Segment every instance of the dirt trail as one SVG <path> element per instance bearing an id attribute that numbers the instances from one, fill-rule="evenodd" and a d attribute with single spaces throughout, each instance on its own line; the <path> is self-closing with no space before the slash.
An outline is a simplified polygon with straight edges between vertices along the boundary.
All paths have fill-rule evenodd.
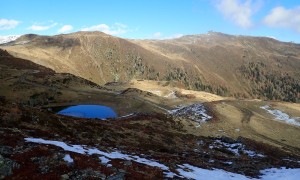
<path id="1" fill-rule="evenodd" d="M 251 119 L 252 116 L 254 115 L 252 111 L 246 108 L 242 108 L 240 109 L 243 114 L 242 123 L 244 124 L 245 123 L 249 123 Z"/>

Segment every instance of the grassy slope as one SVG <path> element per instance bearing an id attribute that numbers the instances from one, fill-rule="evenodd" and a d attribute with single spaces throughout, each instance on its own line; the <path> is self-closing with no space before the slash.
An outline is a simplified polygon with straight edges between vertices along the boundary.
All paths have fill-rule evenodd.
<path id="1" fill-rule="evenodd" d="M 67 72 L 84 78 L 92 81 L 98 84 L 114 81 L 129 81 L 135 79 L 167 80 L 180 82 L 186 88 L 202 90 L 219 94 L 242 97 L 263 98 L 269 97 L 263 93 L 265 92 L 253 93 L 262 89 L 262 83 L 256 84 L 250 76 L 241 70 L 241 67 L 251 68 L 249 63 L 259 64 L 264 63 L 263 71 L 268 72 L 272 72 L 271 76 L 279 77 L 288 75 L 292 77 L 294 82 L 299 82 L 300 56 L 299 52 L 300 46 L 296 44 L 280 42 L 269 38 L 265 38 L 237 36 L 231 36 L 219 33 L 214 33 L 203 35 L 185 36 L 181 38 L 172 40 L 127 40 L 111 36 L 98 32 L 79 32 L 65 35 L 59 35 L 50 37 L 42 36 L 36 36 L 32 37 L 24 36 L 14 44 L 9 44 L 1 47 L 17 56 L 28 59 L 34 62 L 53 69 L 57 72 Z M 297 100 L 299 95 L 295 92 L 292 99 Z M 26 39 L 31 42 L 24 44 L 18 44 Z"/>

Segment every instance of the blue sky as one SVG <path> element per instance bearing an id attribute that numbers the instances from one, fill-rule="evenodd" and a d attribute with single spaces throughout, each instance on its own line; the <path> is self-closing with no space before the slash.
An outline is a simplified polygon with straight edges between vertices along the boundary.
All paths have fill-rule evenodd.
<path id="1" fill-rule="evenodd" d="M 120 37 L 127 38 L 152 38 L 161 39 L 177 37 L 189 34 L 201 34 L 206 33 L 210 30 L 229 34 L 259 36 L 269 36 L 284 41 L 292 41 L 300 43 L 300 0 L 104 0 L 1 0 L 0 25 L 0 35 L 17 35 L 31 33 L 47 35 L 51 35 L 63 33 L 68 33 L 83 30 L 90 31 L 97 30 Z"/>

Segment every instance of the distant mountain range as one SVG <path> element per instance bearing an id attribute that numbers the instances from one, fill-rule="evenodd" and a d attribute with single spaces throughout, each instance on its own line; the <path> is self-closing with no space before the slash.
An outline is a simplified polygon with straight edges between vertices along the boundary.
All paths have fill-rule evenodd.
<path id="1" fill-rule="evenodd" d="M 300 102 L 300 44 L 281 42 L 271 38 L 264 37 L 234 36 L 221 33 L 212 32 L 200 35 L 189 35 L 174 39 L 162 40 L 138 40 L 124 39 L 112 36 L 99 32 L 77 32 L 69 34 L 52 36 L 42 36 L 30 34 L 19 37 L 11 37 L 1 41 L 7 43 L 0 46 L 16 57 L 23 58 L 52 69 L 58 72 L 70 73 L 100 84 L 116 81 L 128 82 L 134 79 L 166 80 L 174 82 L 178 86 L 190 89 L 206 91 L 225 96 L 233 96 L 241 98 L 258 98 L 280 100 L 296 102 Z"/>
<path id="2" fill-rule="evenodd" d="M 0 36 L 0 44 L 4 44 L 9 42 L 14 41 L 22 35 L 8 35 L 6 36 Z"/>

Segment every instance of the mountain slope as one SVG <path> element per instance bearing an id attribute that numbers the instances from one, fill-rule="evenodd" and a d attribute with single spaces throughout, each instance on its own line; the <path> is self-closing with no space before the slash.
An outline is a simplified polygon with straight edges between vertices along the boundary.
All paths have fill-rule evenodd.
<path id="1" fill-rule="evenodd" d="M 67 72 L 92 81 L 98 84 L 102 84 L 113 81 L 129 81 L 135 79 L 142 79 L 176 81 L 178 85 L 189 89 L 202 90 L 221 95 L 241 97 L 274 99 L 298 102 L 300 97 L 300 45 L 291 43 L 280 42 L 270 38 L 239 36 L 232 36 L 220 33 L 210 33 L 203 35 L 191 35 L 169 40 L 128 40 L 115 37 L 99 32 L 78 32 L 66 35 L 48 36 L 25 35 L 13 42 L 0 46 L 16 56 L 30 60 L 59 72 Z"/>
<path id="2" fill-rule="evenodd" d="M 23 59 L 14 57 L 7 52 L 0 49 L 0 163 L 0 178 L 17 179 L 27 178 L 42 179 L 146 179 L 190 178 L 186 173 L 204 172 L 214 178 L 216 174 L 220 177 L 218 172 L 223 172 L 222 177 L 259 178 L 266 178 L 266 172 L 272 172 L 272 176 L 291 177 L 282 173 L 297 175 L 292 172 L 299 172 L 300 138 L 299 128 L 300 104 L 268 101 L 227 99 L 206 93 L 185 90 L 175 93 L 174 88 L 175 83 L 151 81 L 135 81 L 135 83 L 109 83 L 106 88 L 70 74 L 56 73 L 52 70 Z M 65 116 L 56 113 L 55 109 L 78 104 L 97 104 L 112 107 L 120 117 L 105 120 L 80 118 Z M 173 97 L 165 97 L 163 91 L 173 90 Z M 142 90 L 153 90 L 157 95 Z M 206 103 L 199 103 L 206 99 Z M 25 41 L 27 36 L 20 40 Z M 284 118 L 277 119 L 278 115 Z"/>

